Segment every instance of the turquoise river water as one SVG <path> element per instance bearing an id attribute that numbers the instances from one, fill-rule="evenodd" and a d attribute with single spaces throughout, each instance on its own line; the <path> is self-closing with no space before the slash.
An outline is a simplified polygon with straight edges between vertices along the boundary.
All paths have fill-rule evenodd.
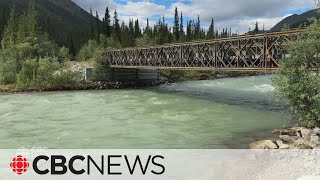
<path id="1" fill-rule="evenodd" d="M 255 77 L 233 78 L 205 81 L 195 81 L 179 83 L 140 90 L 116 90 L 61 92 L 16 94 L 0 94 L 0 149 L 27 147 L 70 148 L 101 149 L 114 148 L 118 149 L 139 148 L 183 148 L 187 149 L 196 148 L 246 148 L 251 141 L 271 135 L 273 129 L 281 126 L 285 121 L 285 116 L 272 100 L 273 89 L 270 76 L 259 76 Z"/>

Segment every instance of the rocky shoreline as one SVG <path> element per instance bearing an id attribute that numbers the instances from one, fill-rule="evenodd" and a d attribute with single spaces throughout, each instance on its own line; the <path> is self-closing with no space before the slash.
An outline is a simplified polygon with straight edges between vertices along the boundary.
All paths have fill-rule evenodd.
<path id="1" fill-rule="evenodd" d="M 76 85 L 65 86 L 55 87 L 36 87 L 20 88 L 12 86 L 8 87 L 0 87 L 0 93 L 20 93 L 37 92 L 41 92 L 62 91 L 67 91 L 86 90 L 97 90 L 118 89 L 126 89 L 133 88 L 150 87 L 160 85 L 166 83 L 166 82 L 153 81 L 139 82 L 129 81 L 125 82 L 117 81 L 94 81 L 90 82 L 86 81 L 87 82 L 82 82 Z"/>
<path id="2" fill-rule="evenodd" d="M 278 138 L 275 140 L 266 140 L 258 141 L 254 142 L 249 145 L 250 149 L 320 149 L 320 128 L 316 127 L 311 129 L 303 127 L 290 127 L 292 128 L 288 128 L 276 129 L 272 132 L 278 135 Z"/>

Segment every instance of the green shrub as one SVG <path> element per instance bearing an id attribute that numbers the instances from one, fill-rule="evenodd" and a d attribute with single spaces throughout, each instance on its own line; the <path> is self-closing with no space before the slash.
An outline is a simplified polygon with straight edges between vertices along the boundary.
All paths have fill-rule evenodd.
<path id="1" fill-rule="evenodd" d="M 35 80 L 37 76 L 39 64 L 37 61 L 37 59 L 29 59 L 25 61 L 24 61 L 22 65 L 22 68 L 18 75 L 18 82 L 19 86 L 25 87 L 26 86 L 32 86 L 35 84 Z"/>
<path id="2" fill-rule="evenodd" d="M 108 38 L 103 35 L 101 35 L 100 38 L 100 46 L 103 48 L 116 48 L 118 49 L 122 47 L 121 43 L 117 40 L 112 37 L 110 37 Z"/>
<path id="3" fill-rule="evenodd" d="M 11 61 L 5 61 L 1 62 L 0 60 L 1 65 L 0 68 L 0 84 L 4 85 L 13 84 L 16 82 L 17 74 L 16 70 L 16 66 L 15 62 Z"/>
<path id="4" fill-rule="evenodd" d="M 89 40 L 81 49 L 78 54 L 76 58 L 79 61 L 84 61 L 92 59 L 94 55 L 97 50 L 98 48 L 99 50 L 99 44 L 94 40 Z"/>
<path id="5" fill-rule="evenodd" d="M 70 61 L 71 57 L 70 53 L 68 48 L 64 47 L 61 47 L 59 50 L 59 52 L 57 56 L 58 56 L 58 59 L 59 63 L 63 63 L 69 61 Z"/>
<path id="6" fill-rule="evenodd" d="M 143 37 L 139 38 L 136 39 L 136 46 L 140 46 L 155 45 L 156 43 L 156 41 L 148 36 L 147 34 L 144 34 Z"/>
<path id="7" fill-rule="evenodd" d="M 108 60 L 106 56 L 105 55 L 104 51 L 102 49 L 98 51 L 97 50 L 93 58 L 94 66 L 93 77 L 95 80 L 99 80 L 104 81 L 108 80 L 109 76 L 110 65 Z"/>
<path id="8" fill-rule="evenodd" d="M 287 50 L 289 54 L 289 58 L 287 58 L 282 62 L 280 71 L 274 79 L 274 83 L 278 94 L 286 99 L 290 109 L 293 118 L 299 120 L 304 126 L 311 127 L 318 125 L 320 125 L 320 72 L 312 72 L 310 71 L 311 64 L 320 66 L 320 60 L 319 56 L 320 52 L 320 20 L 314 20 L 314 23 L 309 27 L 303 35 L 296 40 L 287 44 Z"/>
<path id="9" fill-rule="evenodd" d="M 21 87 L 27 87 L 31 86 L 36 87 L 42 87 L 50 85 L 53 78 L 53 74 L 59 69 L 59 64 L 56 58 L 52 58 L 46 57 L 47 58 L 33 59 L 29 59 L 23 62 L 22 68 L 18 76 L 18 85 Z"/>
<path id="10" fill-rule="evenodd" d="M 53 87 L 73 87 L 79 85 L 83 79 L 83 77 L 81 73 L 79 72 L 75 72 L 68 70 L 64 71 L 61 71 L 55 74 L 54 73 L 53 79 L 50 85 Z"/>

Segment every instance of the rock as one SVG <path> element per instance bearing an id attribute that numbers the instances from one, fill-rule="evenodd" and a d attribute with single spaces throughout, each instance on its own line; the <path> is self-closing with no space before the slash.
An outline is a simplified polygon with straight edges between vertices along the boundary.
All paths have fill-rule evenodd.
<path id="1" fill-rule="evenodd" d="M 302 128 L 298 127 L 291 127 L 293 128 L 288 128 L 282 129 L 284 128 L 278 129 L 276 129 L 272 132 L 280 135 L 298 136 L 302 136 L 300 134 L 300 129 Z"/>
<path id="2" fill-rule="evenodd" d="M 312 131 L 309 129 L 305 128 L 301 128 L 301 134 L 303 138 L 309 138 L 309 136 L 311 136 Z"/>
<path id="3" fill-rule="evenodd" d="M 320 128 L 319 127 L 315 127 L 313 130 L 313 134 L 318 135 L 320 135 Z"/>
<path id="4" fill-rule="evenodd" d="M 290 149 L 297 149 L 295 148 L 302 149 L 312 149 L 312 148 L 309 142 L 304 140 L 305 139 L 300 139 L 296 140 L 291 146 L 290 144 Z"/>
<path id="5" fill-rule="evenodd" d="M 290 145 L 286 144 L 284 144 L 282 140 L 277 140 L 276 142 L 279 147 L 279 149 L 289 149 Z"/>
<path id="6" fill-rule="evenodd" d="M 254 142 L 249 145 L 250 147 L 250 149 L 278 149 L 278 146 L 275 144 L 270 140 L 262 140 L 264 141 L 260 141 Z"/>
<path id="7" fill-rule="evenodd" d="M 295 136 L 300 137 L 302 138 L 302 134 L 301 136 L 300 132 L 296 132 Z"/>
<path id="8" fill-rule="evenodd" d="M 312 135 L 314 136 L 311 136 L 310 141 L 310 143 L 309 143 L 312 148 L 318 147 L 320 144 L 320 137 L 316 135 Z"/>
<path id="9" fill-rule="evenodd" d="M 279 138 L 288 143 L 294 143 L 296 141 L 300 139 L 300 137 L 296 136 L 282 135 L 280 135 Z"/>

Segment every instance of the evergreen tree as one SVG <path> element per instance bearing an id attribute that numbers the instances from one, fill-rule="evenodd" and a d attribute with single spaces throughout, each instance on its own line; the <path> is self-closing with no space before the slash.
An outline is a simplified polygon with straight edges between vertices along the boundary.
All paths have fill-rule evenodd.
<path id="1" fill-rule="evenodd" d="M 5 26 L 5 28 L 3 38 L 1 44 L 2 44 L 2 48 L 6 48 L 8 47 L 16 44 L 17 36 L 17 32 L 18 18 L 16 10 L 16 7 L 14 6 L 11 11 L 9 20 L 8 21 L 7 26 Z"/>
<path id="2" fill-rule="evenodd" d="M 179 16 L 177 6 L 175 9 L 174 19 L 173 34 L 176 42 L 177 41 L 180 39 L 179 35 L 180 37 L 179 24 Z"/>
<path id="3" fill-rule="evenodd" d="M 145 34 L 150 37 L 152 36 L 152 32 L 150 31 L 152 31 L 149 24 L 149 20 L 147 17 L 147 25 L 144 31 L 144 36 Z"/>
<path id="4" fill-rule="evenodd" d="M 195 28 L 194 33 L 195 39 L 200 39 L 201 37 L 201 33 L 200 35 L 201 31 L 200 33 L 201 29 L 200 21 L 200 17 L 198 14 L 198 18 L 197 21 L 194 25 L 194 30 Z"/>
<path id="5" fill-rule="evenodd" d="M 110 22 L 111 23 L 109 8 L 107 7 L 105 12 L 105 16 L 103 21 L 103 25 L 104 33 L 106 36 L 107 37 L 111 37 L 112 31 L 111 26 Z"/>
<path id="6" fill-rule="evenodd" d="M 70 53 L 74 56 L 76 56 L 76 52 L 73 39 L 71 34 L 70 36 L 69 34 L 70 39 L 69 37 L 70 41 L 69 39 L 70 42 L 70 46 L 69 44 L 70 49 Z"/>
<path id="7" fill-rule="evenodd" d="M 100 21 L 98 13 L 98 11 L 96 11 L 96 39 L 99 43 L 100 42 L 99 38 L 101 33 Z"/>
<path id="8" fill-rule="evenodd" d="M 217 29 L 215 32 L 215 38 L 219 38 L 219 33 Z"/>
<path id="9" fill-rule="evenodd" d="M 135 34 L 133 33 L 135 32 L 134 29 L 134 24 L 133 19 L 129 19 L 129 32 L 131 36 L 131 38 L 134 38 Z"/>
<path id="10" fill-rule="evenodd" d="M 180 20 L 180 41 L 185 41 L 185 35 L 184 28 L 183 15 L 181 11 Z"/>
<path id="11" fill-rule="evenodd" d="M 116 10 L 114 12 L 113 28 L 114 29 L 113 32 L 113 38 L 116 40 L 120 42 L 121 38 L 121 34 L 120 25 L 119 23 L 118 14 Z"/>
<path id="12" fill-rule="evenodd" d="M 211 24 L 208 31 L 207 38 L 210 39 L 214 39 L 215 37 L 215 30 L 214 19 L 212 18 Z"/>
<path id="13" fill-rule="evenodd" d="M 133 40 L 131 35 L 130 35 L 128 26 L 126 26 L 124 22 L 122 22 L 121 27 L 121 43 L 123 47 L 127 47 L 134 46 L 134 40 Z"/>
<path id="14" fill-rule="evenodd" d="M 95 39 L 94 31 L 93 18 L 93 13 L 91 8 L 90 7 L 90 12 L 89 25 L 88 29 L 89 33 L 89 37 L 91 40 Z"/>
<path id="15" fill-rule="evenodd" d="M 26 15 L 21 15 L 19 19 L 18 31 L 17 38 L 17 42 L 20 43 L 25 42 L 26 38 L 26 33 L 27 29 L 26 24 Z"/>
<path id="16" fill-rule="evenodd" d="M 189 22 L 187 24 L 187 33 L 186 37 L 187 41 L 192 41 L 193 37 L 192 39 L 192 22 L 190 19 Z"/>
<path id="17" fill-rule="evenodd" d="M 259 33 L 259 25 L 257 21 L 256 20 L 254 32 L 255 34 Z"/>
<path id="18" fill-rule="evenodd" d="M 38 31 L 37 16 L 33 1 L 30 1 L 29 4 L 27 15 L 27 34 L 28 34 L 27 36 L 32 40 L 34 40 L 38 35 Z"/>
<path id="19" fill-rule="evenodd" d="M 138 18 L 135 22 L 134 29 L 134 37 L 137 38 L 141 37 L 141 31 L 139 23 L 139 22 Z"/>

